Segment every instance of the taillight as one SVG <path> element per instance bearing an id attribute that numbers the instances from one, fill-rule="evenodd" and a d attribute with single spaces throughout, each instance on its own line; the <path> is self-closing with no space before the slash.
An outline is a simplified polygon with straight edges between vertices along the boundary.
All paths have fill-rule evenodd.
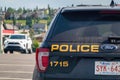
<path id="1" fill-rule="evenodd" d="M 37 48 L 36 51 L 36 61 L 37 67 L 40 72 L 45 72 L 45 71 L 47 68 L 49 64 L 49 49 L 45 48 Z"/>

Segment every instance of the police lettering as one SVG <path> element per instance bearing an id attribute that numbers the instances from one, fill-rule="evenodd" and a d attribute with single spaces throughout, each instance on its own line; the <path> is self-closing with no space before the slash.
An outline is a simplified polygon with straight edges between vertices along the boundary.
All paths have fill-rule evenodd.
<path id="1" fill-rule="evenodd" d="M 87 44 L 83 45 L 77 45 L 75 46 L 66 44 L 62 45 L 64 44 L 60 45 L 56 44 L 52 44 L 51 47 L 51 52 L 57 51 L 64 52 L 84 52 L 82 53 L 91 52 L 95 52 L 93 53 L 99 52 L 99 45 L 85 45 Z"/>

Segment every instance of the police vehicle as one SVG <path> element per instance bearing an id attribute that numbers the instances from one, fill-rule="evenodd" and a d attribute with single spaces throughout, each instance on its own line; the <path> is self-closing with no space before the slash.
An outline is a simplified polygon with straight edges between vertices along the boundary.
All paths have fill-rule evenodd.
<path id="1" fill-rule="evenodd" d="M 33 75 L 33 80 L 120 80 L 120 7 L 118 6 L 114 6 L 110 5 L 112 6 L 88 6 L 70 7 L 66 7 L 61 9 L 57 14 L 53 20 L 50 26 L 50 28 L 43 42 L 40 46 L 36 51 L 36 64 Z"/>

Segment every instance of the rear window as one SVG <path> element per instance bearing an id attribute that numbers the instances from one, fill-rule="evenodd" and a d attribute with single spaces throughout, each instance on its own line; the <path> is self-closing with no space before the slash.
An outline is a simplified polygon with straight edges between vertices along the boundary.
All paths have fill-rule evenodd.
<path id="1" fill-rule="evenodd" d="M 78 41 L 82 38 L 90 38 L 103 37 L 116 36 L 120 36 L 120 11 L 70 11 L 72 12 L 68 11 L 70 12 L 65 12 L 61 14 L 57 21 L 52 34 L 51 36 L 51 40 L 56 41 Z"/>

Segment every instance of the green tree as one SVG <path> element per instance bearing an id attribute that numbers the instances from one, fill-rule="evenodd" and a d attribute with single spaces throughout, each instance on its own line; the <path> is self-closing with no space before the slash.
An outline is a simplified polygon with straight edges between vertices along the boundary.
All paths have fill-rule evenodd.
<path id="1" fill-rule="evenodd" d="M 15 11 L 16 10 L 10 7 L 7 9 L 8 14 L 9 13 L 14 13 Z"/>
<path id="2" fill-rule="evenodd" d="M 34 30 L 31 28 L 30 27 L 29 33 L 32 40 L 34 40 L 34 36 L 33 38 L 34 34 Z"/>
<path id="3" fill-rule="evenodd" d="M 41 18 L 34 18 L 34 23 L 39 23 L 40 19 Z"/>
<path id="4" fill-rule="evenodd" d="M 48 3 L 48 14 L 50 18 L 51 16 L 51 9 Z"/>
<path id="5" fill-rule="evenodd" d="M 7 9 L 5 5 L 4 11 L 7 12 Z"/>
<path id="6" fill-rule="evenodd" d="M 39 9 L 37 5 L 35 10 L 38 11 Z"/>
<path id="7" fill-rule="evenodd" d="M 48 17 L 47 21 L 47 25 L 49 25 L 52 19 L 51 17 Z"/>
<path id="8" fill-rule="evenodd" d="M 26 25 L 28 25 L 31 29 L 32 27 L 32 18 L 31 17 L 27 17 L 26 20 Z"/>
<path id="9" fill-rule="evenodd" d="M 14 14 L 13 19 L 13 26 L 17 25 L 16 24 L 16 19 Z"/>
<path id="10" fill-rule="evenodd" d="M 2 8 L 3 7 L 0 7 L 0 11 L 3 11 Z"/>
<path id="11" fill-rule="evenodd" d="M 36 48 L 40 47 L 39 46 L 39 42 L 35 39 L 33 41 L 33 50 L 35 53 Z"/>
<path id="12" fill-rule="evenodd" d="M 23 6 L 23 13 L 26 13 L 27 12 L 25 8 Z"/>
<path id="13" fill-rule="evenodd" d="M 19 13 L 22 13 L 23 12 L 22 8 L 20 8 L 16 11 Z"/>
<path id="14" fill-rule="evenodd" d="M 32 10 L 30 9 L 26 9 L 26 12 L 32 12 Z"/>
<path id="15" fill-rule="evenodd" d="M 51 12 L 51 18 L 55 17 L 54 16 L 54 9 L 52 7 Z"/>
<path id="16" fill-rule="evenodd" d="M 70 5 L 73 7 L 74 7 L 74 4 Z"/>

